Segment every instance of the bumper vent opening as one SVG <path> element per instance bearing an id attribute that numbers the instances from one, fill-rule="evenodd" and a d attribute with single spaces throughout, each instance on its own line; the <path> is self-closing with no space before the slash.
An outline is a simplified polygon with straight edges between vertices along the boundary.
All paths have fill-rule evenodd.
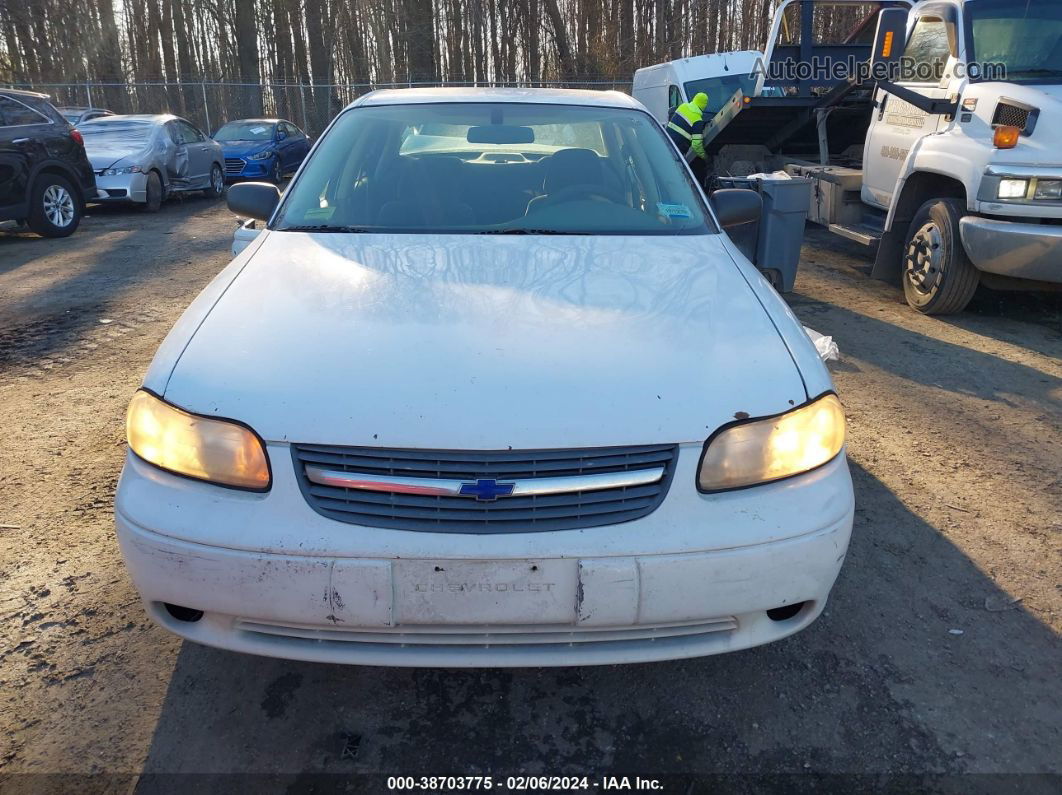
<path id="1" fill-rule="evenodd" d="M 809 602 L 799 602 L 794 604 L 777 607 L 766 611 L 769 618 L 773 621 L 778 622 L 785 621 L 794 617 L 801 612 L 804 607 Z"/>
<path id="2" fill-rule="evenodd" d="M 163 602 L 163 606 L 169 615 L 175 619 L 182 622 L 191 623 L 199 621 L 204 615 L 203 611 L 183 606 Z"/>

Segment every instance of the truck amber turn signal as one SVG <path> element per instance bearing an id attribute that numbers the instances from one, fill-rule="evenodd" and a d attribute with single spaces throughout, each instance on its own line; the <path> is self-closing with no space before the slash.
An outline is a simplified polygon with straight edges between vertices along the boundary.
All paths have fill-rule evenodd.
<path id="1" fill-rule="evenodd" d="M 1011 149 L 1016 147 L 1019 141 L 1021 130 L 1017 127 L 1004 125 L 995 128 L 994 137 L 994 147 L 1001 149 Z"/>

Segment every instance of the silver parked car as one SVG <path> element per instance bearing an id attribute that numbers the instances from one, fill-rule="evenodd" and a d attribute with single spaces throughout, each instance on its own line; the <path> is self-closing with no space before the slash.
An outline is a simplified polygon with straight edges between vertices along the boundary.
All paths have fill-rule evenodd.
<path id="1" fill-rule="evenodd" d="M 94 119 L 114 115 L 112 111 L 106 109 L 91 107 L 84 107 L 65 106 L 56 108 L 72 126 L 76 127 L 80 124 Z"/>
<path id="2" fill-rule="evenodd" d="M 167 114 L 154 115 L 115 115 L 92 120 L 79 126 L 96 177 L 97 193 L 96 202 L 129 202 L 142 205 L 153 213 L 170 194 L 185 191 L 204 191 L 208 196 L 219 197 L 224 193 L 223 153 L 220 146 L 187 120 Z"/>

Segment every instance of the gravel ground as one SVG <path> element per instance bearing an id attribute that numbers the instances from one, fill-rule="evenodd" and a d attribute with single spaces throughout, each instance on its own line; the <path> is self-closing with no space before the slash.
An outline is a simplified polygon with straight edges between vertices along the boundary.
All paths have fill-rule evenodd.
<path id="1" fill-rule="evenodd" d="M 907 309 L 897 288 L 869 281 L 865 257 L 823 235 L 810 235 L 792 305 L 808 326 L 835 337 L 843 354 L 834 376 L 850 417 L 850 453 L 858 506 L 852 548 L 825 615 L 807 631 L 772 646 L 701 660 L 635 666 L 541 670 L 456 671 L 342 667 L 260 659 L 183 643 L 147 621 L 121 562 L 112 527 L 112 498 L 124 454 L 123 412 L 158 344 L 189 301 L 227 261 L 233 218 L 221 205 L 201 199 L 170 202 L 158 216 L 117 209 L 95 211 L 69 241 L 0 234 L 0 520 L 0 788 L 36 788 L 50 780 L 21 774 L 108 773 L 101 788 L 165 789 L 166 773 L 476 773 L 490 770 L 562 773 L 864 774 L 934 776 L 921 786 L 945 785 L 955 773 L 1054 774 L 1031 778 L 964 778 L 962 788 L 1060 791 L 1062 737 L 1062 575 L 1062 301 L 1057 297 L 986 293 L 963 317 L 927 319 Z"/>

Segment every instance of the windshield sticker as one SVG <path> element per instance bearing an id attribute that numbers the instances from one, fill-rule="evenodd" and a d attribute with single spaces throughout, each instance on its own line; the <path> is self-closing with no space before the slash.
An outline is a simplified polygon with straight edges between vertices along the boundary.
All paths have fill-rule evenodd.
<path id="1" fill-rule="evenodd" d="M 257 134 L 265 132 L 267 128 L 263 126 L 259 126 L 250 128 L 250 132 Z"/>
<path id="2" fill-rule="evenodd" d="M 657 206 L 660 215 L 667 218 L 682 218 L 687 219 L 691 218 L 691 213 L 688 206 L 681 204 L 658 203 Z"/>

